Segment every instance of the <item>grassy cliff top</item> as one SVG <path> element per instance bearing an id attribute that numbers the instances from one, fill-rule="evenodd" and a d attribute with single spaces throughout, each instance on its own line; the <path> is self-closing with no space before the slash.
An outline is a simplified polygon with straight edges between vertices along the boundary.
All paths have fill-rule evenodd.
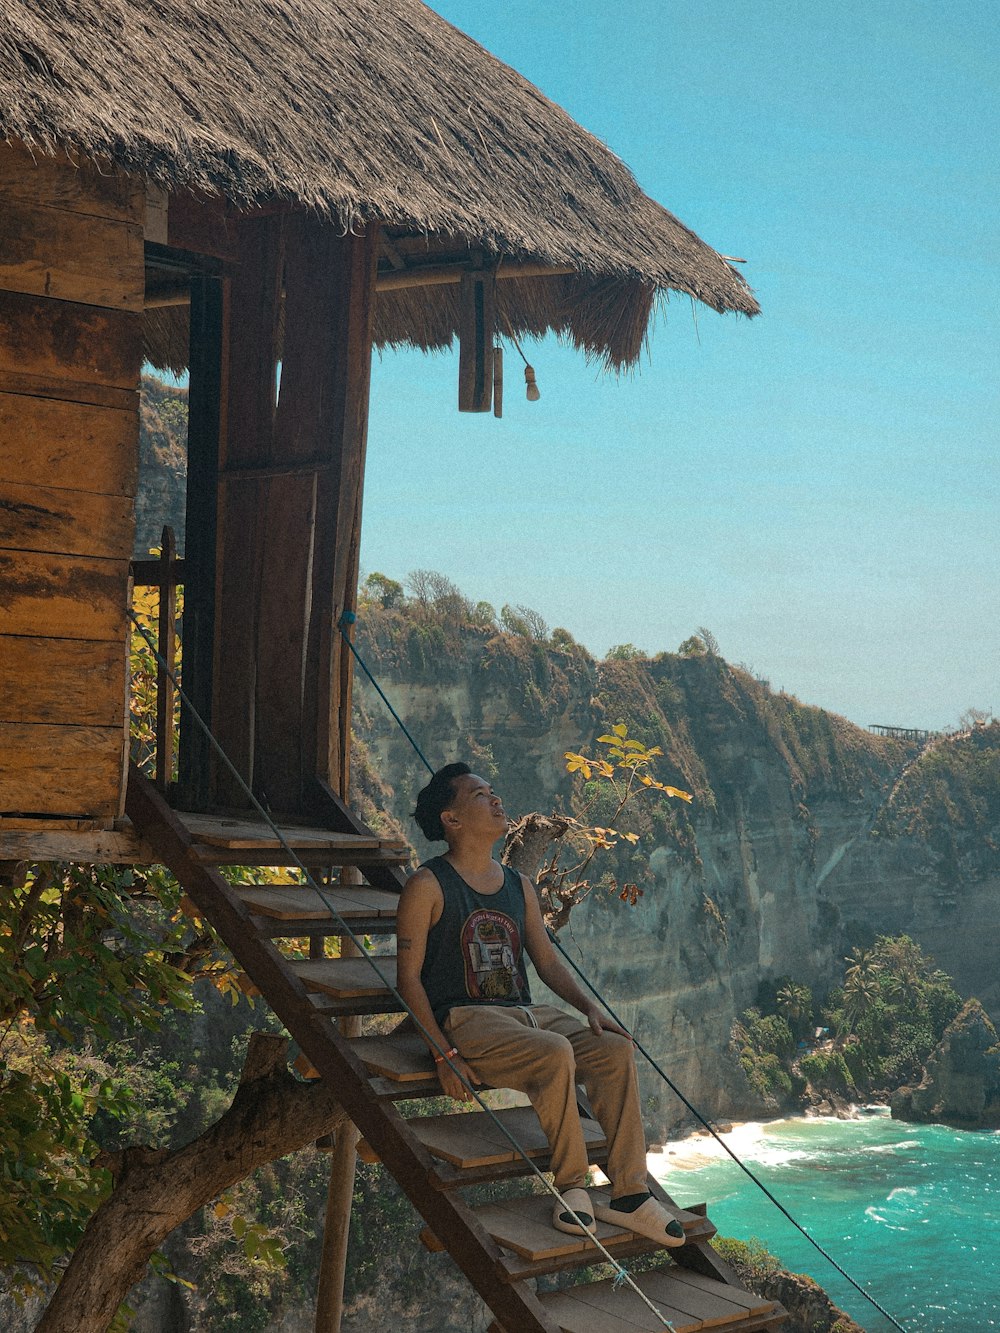
<path id="1" fill-rule="evenodd" d="M 918 747 L 870 733 L 839 716 L 780 692 L 717 655 L 709 635 L 688 639 L 677 652 L 648 656 L 625 644 L 599 662 L 563 628 L 551 630 L 529 608 L 474 603 L 443 575 L 420 572 L 411 577 L 412 593 L 381 574 L 370 575 L 363 586 L 358 619 L 358 645 L 375 675 L 412 691 L 464 689 L 482 717 L 484 698 L 495 701 L 490 715 L 509 718 L 523 745 L 587 749 L 607 726 L 623 720 L 637 739 L 664 752 L 657 776 L 693 792 L 702 811 L 732 805 L 766 769 L 783 774 L 793 806 L 807 820 L 807 803 L 828 798 L 877 803 Z M 425 731 L 434 727 L 432 718 L 420 718 Z M 430 750 L 445 753 L 441 743 Z"/>

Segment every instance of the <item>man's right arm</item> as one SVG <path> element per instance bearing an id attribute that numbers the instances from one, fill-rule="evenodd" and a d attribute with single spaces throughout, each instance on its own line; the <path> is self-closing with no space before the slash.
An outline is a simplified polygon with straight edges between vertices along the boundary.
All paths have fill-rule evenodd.
<path id="1" fill-rule="evenodd" d="M 397 985 L 400 994 L 413 1013 L 435 1057 L 451 1049 L 451 1043 L 436 1021 L 421 979 L 429 930 L 439 916 L 443 901 L 440 887 L 432 872 L 420 869 L 408 880 L 401 895 L 397 915 Z M 451 1059 L 454 1069 L 444 1060 L 435 1065 L 442 1091 L 457 1100 L 472 1101 L 472 1094 L 463 1084 L 455 1070 L 471 1083 L 480 1082 L 459 1055 Z"/>

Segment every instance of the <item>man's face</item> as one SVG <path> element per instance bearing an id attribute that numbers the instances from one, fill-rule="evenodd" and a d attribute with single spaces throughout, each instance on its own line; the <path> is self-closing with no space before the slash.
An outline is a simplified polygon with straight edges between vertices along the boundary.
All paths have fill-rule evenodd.
<path id="1" fill-rule="evenodd" d="M 442 821 L 447 833 L 491 833 L 494 841 L 506 832 L 508 822 L 500 799 L 487 781 L 478 775 L 466 774 L 455 779 L 452 784 L 453 794 L 451 803 L 442 814 Z"/>

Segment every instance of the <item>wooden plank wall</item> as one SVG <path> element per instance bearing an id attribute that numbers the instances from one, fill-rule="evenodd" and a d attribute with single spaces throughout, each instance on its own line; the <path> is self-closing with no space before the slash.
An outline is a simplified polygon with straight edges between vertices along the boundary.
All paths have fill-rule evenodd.
<path id="1" fill-rule="evenodd" d="M 346 790 L 348 733 L 345 719 L 349 673 L 333 623 L 345 605 L 354 605 L 371 352 L 371 317 L 377 247 L 375 228 L 357 237 L 299 215 L 244 219 L 239 230 L 240 264 L 234 267 L 230 295 L 228 398 L 220 480 L 214 727 L 220 741 L 241 772 L 277 812 L 308 815 L 317 776 L 342 793 Z M 285 326 L 280 395 L 275 394 L 279 294 L 284 276 Z M 220 805 L 241 805 L 240 791 L 219 771 L 214 796 Z"/>
<path id="2" fill-rule="evenodd" d="M 0 828 L 40 828 L 71 820 L 107 827 L 121 811 L 126 732 L 127 590 L 137 466 L 138 401 L 144 280 L 142 183 L 68 160 L 36 157 L 20 146 L 0 144 Z"/>

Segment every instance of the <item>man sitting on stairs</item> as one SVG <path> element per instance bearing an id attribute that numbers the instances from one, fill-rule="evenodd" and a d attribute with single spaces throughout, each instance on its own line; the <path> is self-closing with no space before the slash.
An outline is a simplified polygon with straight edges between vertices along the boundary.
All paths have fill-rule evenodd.
<path id="1" fill-rule="evenodd" d="M 474 1099 L 466 1083 L 517 1089 L 528 1096 L 549 1142 L 555 1184 L 565 1202 L 554 1205 L 553 1226 L 572 1235 L 595 1231 L 595 1218 L 627 1228 L 668 1247 L 684 1244 L 683 1228 L 650 1193 L 632 1043 L 627 1033 L 588 999 L 557 956 L 544 927 L 536 892 L 529 879 L 493 859 L 493 848 L 508 826 L 502 803 L 489 784 L 460 762 L 440 769 L 418 796 L 415 819 L 428 840 L 446 840 L 448 852 L 424 863 L 407 882 L 400 900 L 397 920 L 398 990 L 437 1049 L 432 1050 L 441 1087 L 448 1096 L 467 1102 Z M 612 1184 L 610 1207 L 593 1206 L 585 1188 L 589 1164 L 577 1105 L 576 1082 L 583 1084 L 608 1143 L 607 1172 Z M 532 1005 L 523 957 L 526 951 L 543 983 L 585 1017 L 583 1023 L 551 1005 Z"/>

